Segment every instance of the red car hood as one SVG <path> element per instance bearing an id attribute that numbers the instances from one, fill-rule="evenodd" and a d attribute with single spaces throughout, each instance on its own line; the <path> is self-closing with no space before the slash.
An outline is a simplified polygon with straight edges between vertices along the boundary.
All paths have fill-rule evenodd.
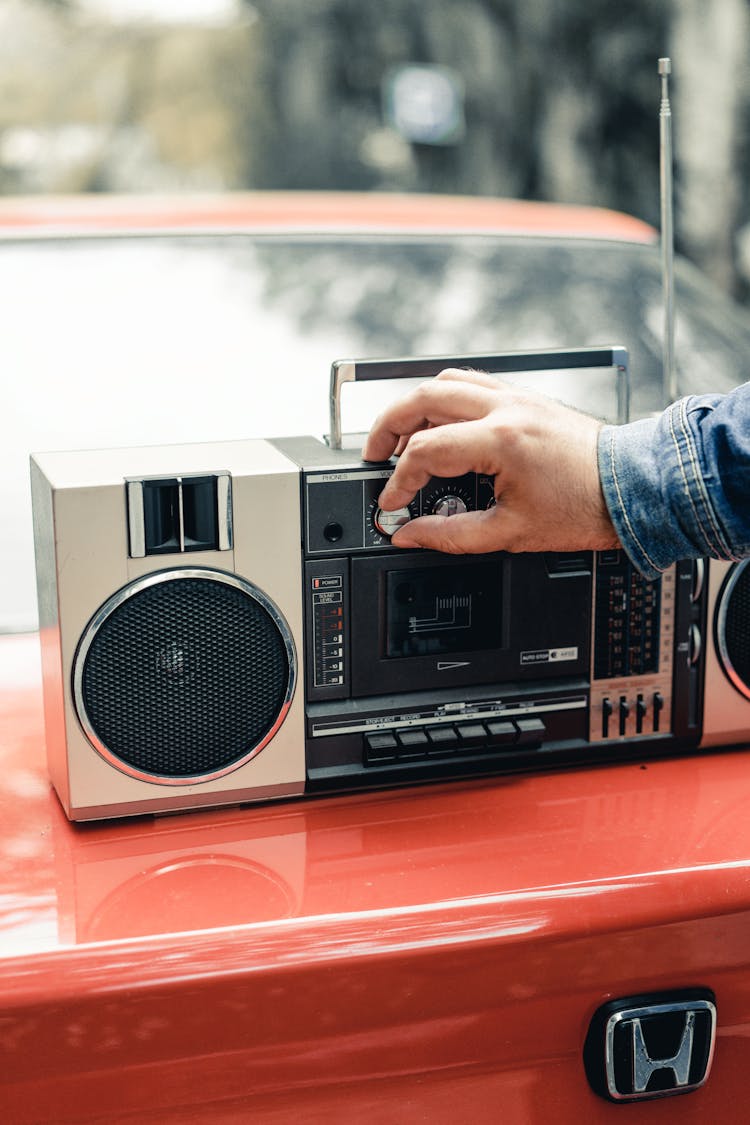
<path id="1" fill-rule="evenodd" d="M 659 1121 L 702 1122 L 707 1111 L 736 1122 L 749 1020 L 750 878 L 750 759 L 746 752 L 543 774 L 85 826 L 68 824 L 46 779 L 37 636 L 9 636 L 0 640 L 0 864 L 0 1047 L 5 1121 L 237 1121 L 241 1120 L 304 1121 L 498 1121 L 512 1122 L 607 1121 L 623 1111 L 599 1101 L 587 1086 L 580 1055 L 592 1012 L 607 999 L 650 990 L 703 985 L 716 991 L 721 1030 L 710 1082 L 696 1094 L 659 1103 Z"/>
<path id="2" fill-rule="evenodd" d="M 644 243 L 655 243 L 657 235 L 651 226 L 633 217 L 603 208 L 481 197 L 384 193 L 242 192 L 210 195 L 41 197 L 0 198 L 0 237 L 144 231 L 259 230 L 368 230 L 420 232 L 491 231 L 496 234 L 585 237 Z"/>

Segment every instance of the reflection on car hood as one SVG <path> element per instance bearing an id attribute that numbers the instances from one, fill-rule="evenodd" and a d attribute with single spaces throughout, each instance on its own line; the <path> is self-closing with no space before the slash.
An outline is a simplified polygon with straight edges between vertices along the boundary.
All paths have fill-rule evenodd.
<path id="1" fill-rule="evenodd" d="M 7 374 L 6 426 L 0 457 L 0 502 L 4 514 L 0 630 L 32 628 L 36 619 L 28 471 L 28 454 L 36 450 L 227 439 L 326 431 L 330 363 L 340 357 L 454 354 L 617 343 L 630 349 L 633 377 L 633 413 L 640 416 L 660 406 L 660 285 L 658 252 L 655 246 L 486 236 L 222 235 L 215 234 L 0 243 L 0 297 L 5 315 L 2 365 Z M 719 389 L 741 382 L 750 333 L 728 307 L 685 275 L 679 288 L 678 358 L 684 390 Z M 347 390 L 344 403 L 344 428 L 363 431 L 395 389 L 382 385 Z M 599 396 L 575 380 L 544 389 L 602 415 L 612 414 L 613 390 L 602 385 Z"/>

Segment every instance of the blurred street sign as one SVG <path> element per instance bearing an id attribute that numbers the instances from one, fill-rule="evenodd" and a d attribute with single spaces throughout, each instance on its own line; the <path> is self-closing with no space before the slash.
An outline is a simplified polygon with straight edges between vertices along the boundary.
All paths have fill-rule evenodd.
<path id="1" fill-rule="evenodd" d="M 386 122 L 407 140 L 413 143 L 433 145 L 450 145 L 459 142 L 465 134 L 464 89 L 462 78 L 457 72 L 443 66 L 409 64 L 392 69 L 386 76 L 384 82 L 384 110 Z"/>

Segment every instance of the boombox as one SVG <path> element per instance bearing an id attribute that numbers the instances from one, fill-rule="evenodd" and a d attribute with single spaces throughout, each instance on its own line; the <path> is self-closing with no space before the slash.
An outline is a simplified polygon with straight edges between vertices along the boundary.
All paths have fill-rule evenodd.
<path id="1" fill-rule="evenodd" d="M 627 413 L 627 363 L 622 348 L 333 365 L 330 439 L 303 437 L 35 455 L 31 460 L 47 747 L 51 777 L 69 818 L 80 820 L 238 803 L 617 759 L 677 754 L 744 742 L 750 732 L 750 573 L 746 563 L 679 562 L 654 583 L 642 579 L 622 551 L 454 556 L 392 547 L 393 515 L 379 511 L 378 496 L 394 465 L 362 462 L 360 437 L 341 438 L 339 391 L 345 381 L 434 374 L 444 366 L 469 365 L 502 374 L 515 371 L 615 372 L 620 416 Z M 397 519 L 486 508 L 494 503 L 493 478 L 471 473 L 458 479 L 432 479 Z"/>

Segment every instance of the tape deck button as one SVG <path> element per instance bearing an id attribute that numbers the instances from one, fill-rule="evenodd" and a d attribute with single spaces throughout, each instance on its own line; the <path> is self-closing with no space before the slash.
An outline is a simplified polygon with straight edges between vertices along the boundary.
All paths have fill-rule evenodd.
<path id="1" fill-rule="evenodd" d="M 483 724 L 478 722 L 457 724 L 457 728 L 460 739 L 460 749 L 478 749 L 487 745 L 488 739 L 487 730 Z"/>
<path id="2" fill-rule="evenodd" d="M 517 720 L 517 724 L 519 733 L 518 741 L 518 745 L 526 748 L 538 746 L 541 746 L 546 730 L 544 722 L 538 718 L 526 718 Z"/>
<path id="3" fill-rule="evenodd" d="M 518 729 L 513 721 L 505 720 L 493 720 L 486 723 L 486 727 L 490 737 L 490 743 L 492 747 L 511 746 L 515 744 L 518 736 Z"/>
<path id="4" fill-rule="evenodd" d="M 397 755 L 398 745 L 394 736 L 390 732 L 366 734 L 365 739 L 365 760 L 367 764 L 377 764 L 395 761 Z"/>
<path id="5" fill-rule="evenodd" d="M 398 744 L 398 759 L 424 758 L 427 753 L 428 741 L 427 734 L 421 729 L 407 729 L 395 731 Z"/>
<path id="6" fill-rule="evenodd" d="M 458 736 L 456 731 L 452 725 L 437 725 L 426 728 L 426 733 L 429 741 L 428 748 L 428 755 L 433 756 L 444 754 L 450 754 L 455 752 L 458 746 Z"/>

